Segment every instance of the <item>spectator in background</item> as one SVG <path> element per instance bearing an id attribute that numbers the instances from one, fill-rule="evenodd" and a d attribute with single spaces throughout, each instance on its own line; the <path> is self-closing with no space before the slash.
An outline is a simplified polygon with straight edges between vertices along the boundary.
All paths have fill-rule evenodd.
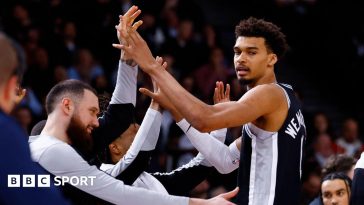
<path id="1" fill-rule="evenodd" d="M 201 93 L 201 97 L 200 99 L 207 103 L 211 103 L 212 95 L 213 95 L 217 80 L 218 81 L 226 82 L 230 74 L 233 73 L 233 70 L 227 67 L 223 51 L 221 48 L 215 47 L 210 50 L 209 62 L 201 67 L 194 71 L 194 80 L 196 83 L 197 89 L 199 89 Z"/>
<path id="2" fill-rule="evenodd" d="M 79 41 L 80 36 L 79 38 L 77 27 L 74 21 L 66 21 L 60 17 L 57 17 L 57 25 L 54 32 L 55 32 L 54 37 L 56 39 L 51 42 L 55 45 L 51 47 L 50 48 L 51 56 L 52 56 L 51 60 L 56 64 L 62 65 L 66 67 L 68 67 L 72 65 L 72 61 L 76 54 L 76 51 L 80 48 Z"/>
<path id="3" fill-rule="evenodd" d="M 12 113 L 12 114 L 14 117 L 18 122 L 25 132 L 29 135 L 30 128 L 33 121 L 32 115 L 30 110 L 29 107 L 25 106 L 18 106 L 17 109 L 16 107 Z"/>
<path id="4" fill-rule="evenodd" d="M 100 65 L 96 63 L 94 58 L 90 50 L 84 48 L 79 50 L 78 50 L 75 57 L 74 65 L 69 68 L 68 71 L 68 75 L 69 79 L 75 79 L 80 80 L 89 84 L 90 84 L 92 80 L 93 80 L 100 75 L 103 75 L 103 69 Z"/>
<path id="5" fill-rule="evenodd" d="M 32 53 L 28 53 L 28 57 L 33 59 L 32 64 L 29 65 L 29 69 L 27 71 L 24 76 L 24 85 L 28 88 L 32 88 L 36 97 L 38 101 L 43 102 L 44 102 L 46 95 L 51 87 L 52 87 L 52 78 L 51 78 L 53 70 L 50 66 L 49 57 L 48 51 L 44 48 L 43 47 L 39 47 L 33 50 Z"/>
<path id="6" fill-rule="evenodd" d="M 322 168 L 329 158 L 330 157 L 334 154 L 334 144 L 329 135 L 325 133 L 322 133 L 317 136 L 313 145 L 314 149 L 314 156 L 315 160 L 319 163 L 320 167 Z"/>
<path id="7" fill-rule="evenodd" d="M 197 42 L 194 38 L 195 32 L 194 28 L 194 24 L 191 20 L 185 19 L 181 20 L 178 26 L 177 35 L 175 39 L 169 39 L 162 45 L 161 50 L 168 53 L 172 54 L 176 59 L 175 66 L 180 72 L 182 77 L 188 75 L 204 62 L 208 58 L 204 52 L 201 52 L 202 46 L 201 44 Z M 186 56 L 188 56 L 188 60 L 186 60 Z"/>
<path id="8" fill-rule="evenodd" d="M 363 144 L 360 139 L 359 136 L 359 130 L 358 123 L 355 119 L 351 118 L 348 118 L 343 122 L 341 135 L 336 141 L 336 143 L 341 151 L 342 152 L 350 156 L 354 156 L 354 157 L 358 158 L 363 150 Z"/>
<path id="9" fill-rule="evenodd" d="M 334 140 L 335 138 L 330 122 L 330 121 L 327 115 L 323 112 L 317 112 L 313 117 L 313 128 L 312 135 L 310 136 L 315 136 L 319 134 L 325 133 L 329 134 L 332 138 Z"/>

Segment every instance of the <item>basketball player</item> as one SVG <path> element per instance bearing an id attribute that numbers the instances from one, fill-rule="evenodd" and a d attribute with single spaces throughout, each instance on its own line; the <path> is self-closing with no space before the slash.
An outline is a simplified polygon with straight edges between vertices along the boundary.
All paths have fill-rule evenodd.
<path id="1" fill-rule="evenodd" d="M 186 91 L 175 79 L 158 64 L 152 55 L 146 43 L 134 29 L 126 29 L 123 33 L 128 45 L 114 45 L 114 47 L 121 48 L 137 62 L 141 68 L 157 82 L 163 92 L 153 93 L 145 89 L 140 90 L 154 99 L 163 106 L 170 103 L 183 115 L 192 126 L 203 132 L 214 130 L 226 127 L 243 126 L 242 135 L 228 147 L 212 138 L 189 137 L 193 144 L 215 167 L 223 167 L 224 172 L 230 172 L 239 166 L 238 184 L 240 188 L 237 198 L 239 205 L 251 204 L 255 205 L 274 204 L 286 205 L 297 204 L 299 200 L 300 184 L 303 150 L 306 134 L 305 125 L 299 100 L 297 99 L 291 86 L 277 82 L 274 70 L 274 66 L 287 50 L 287 45 L 285 36 L 275 24 L 252 17 L 240 22 L 236 27 L 236 41 L 234 47 L 234 64 L 238 80 L 246 86 L 248 90 L 238 101 L 223 103 L 211 106 L 205 104 Z M 196 137 L 194 129 L 188 126 L 185 131 Z M 236 159 L 236 154 L 240 152 L 240 157 Z"/>

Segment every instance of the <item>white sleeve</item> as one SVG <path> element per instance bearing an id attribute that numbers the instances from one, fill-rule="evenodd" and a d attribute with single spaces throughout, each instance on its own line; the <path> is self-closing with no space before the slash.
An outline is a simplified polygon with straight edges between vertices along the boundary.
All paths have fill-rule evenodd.
<path id="1" fill-rule="evenodd" d="M 110 104 L 120 104 L 131 103 L 135 106 L 136 105 L 137 83 L 138 66 L 131 67 L 124 62 L 123 61 L 119 61 L 119 65 L 117 75 L 116 85 L 111 99 Z"/>
<path id="2" fill-rule="evenodd" d="M 130 147 L 127 152 L 112 169 L 108 169 L 106 172 L 111 175 L 115 177 L 124 171 L 134 160 L 137 156 L 140 150 L 147 151 L 154 150 L 158 139 L 161 123 L 162 117 L 161 113 L 153 109 L 149 108 L 137 133 Z"/>
<path id="3" fill-rule="evenodd" d="M 223 128 L 223 129 L 216 130 L 211 132 L 210 135 L 218 140 L 223 143 L 225 143 L 224 142 L 226 138 L 227 128 Z M 194 163 L 197 162 L 202 165 L 209 167 L 213 166 L 211 164 L 204 156 L 201 152 L 199 152 L 196 157 L 191 160 L 191 162 L 194 161 Z M 186 135 L 188 134 L 186 133 L 185 133 Z"/>
<path id="4" fill-rule="evenodd" d="M 363 151 L 360 157 L 355 166 L 355 169 L 358 168 L 364 169 L 364 153 Z"/>
<path id="5" fill-rule="evenodd" d="M 228 147 L 222 142 L 206 133 L 202 133 L 197 130 L 190 125 L 185 119 L 184 119 L 177 123 L 179 126 L 185 133 L 190 140 L 193 145 L 218 171 L 223 174 L 229 173 L 238 168 L 239 167 L 240 153 L 235 143 L 233 143 Z M 216 135 L 216 131 L 214 134 Z"/>
<path id="6" fill-rule="evenodd" d="M 39 160 L 40 165 L 52 174 L 59 178 L 63 176 L 72 177 L 79 177 L 84 176 L 88 177 L 86 186 L 85 183 L 74 185 L 77 188 L 85 192 L 104 200 L 114 204 L 122 204 L 127 205 L 131 204 L 136 205 L 141 205 L 147 202 L 156 201 L 161 205 L 168 205 L 172 204 L 187 205 L 189 199 L 185 197 L 180 197 L 162 194 L 144 189 L 124 185 L 122 181 L 118 180 L 99 170 L 95 166 L 91 166 L 80 156 L 77 153 L 73 148 L 66 144 L 56 144 L 51 146 L 44 152 Z M 56 179 L 55 183 L 57 183 Z"/>

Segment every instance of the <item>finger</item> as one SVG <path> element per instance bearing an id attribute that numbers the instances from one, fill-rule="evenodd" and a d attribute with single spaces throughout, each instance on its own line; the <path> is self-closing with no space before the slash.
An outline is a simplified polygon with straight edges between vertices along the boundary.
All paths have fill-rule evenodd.
<path id="1" fill-rule="evenodd" d="M 155 98 L 155 94 L 149 90 L 145 88 L 140 88 L 139 91 L 143 94 L 153 99 Z"/>
<path id="2" fill-rule="evenodd" d="M 164 60 L 160 57 L 158 56 L 157 55 L 156 60 L 159 65 L 162 65 L 163 61 Z"/>
<path id="3" fill-rule="evenodd" d="M 127 46 L 119 44 L 112 44 L 113 47 L 118 49 L 123 50 L 127 53 L 128 53 L 132 52 L 130 51 L 131 47 L 129 46 Z"/>
<path id="4" fill-rule="evenodd" d="M 235 189 L 231 191 L 220 195 L 222 197 L 225 199 L 227 199 L 227 200 L 232 198 L 238 193 L 239 187 L 236 187 Z"/>
<path id="5" fill-rule="evenodd" d="M 138 26 L 140 26 L 144 23 L 142 22 L 144 21 L 140 20 L 136 22 L 135 22 L 131 28 L 135 31 L 140 27 Z"/>
<path id="6" fill-rule="evenodd" d="M 136 22 L 135 22 L 132 27 L 132 28 L 134 31 L 138 29 L 143 23 L 143 22 L 144 21 L 140 20 Z"/>
<path id="7" fill-rule="evenodd" d="M 221 99 L 225 98 L 224 97 L 224 85 L 220 80 L 219 83 L 219 87 Z"/>
<path id="8" fill-rule="evenodd" d="M 214 94 L 213 98 L 214 104 L 218 103 L 219 102 L 218 95 L 218 89 L 216 86 L 214 90 Z"/>
<path id="9" fill-rule="evenodd" d="M 115 48 L 122 49 L 122 45 L 120 44 L 113 44 L 111 45 Z"/>
<path id="10" fill-rule="evenodd" d="M 112 44 L 113 47 L 119 49 L 123 49 L 122 45 L 120 44 Z"/>
<path id="11" fill-rule="evenodd" d="M 128 11 L 123 15 L 124 17 L 128 18 L 134 13 L 136 13 L 134 12 L 138 10 L 138 7 L 134 5 L 131 7 L 130 7 Z"/>
<path id="12" fill-rule="evenodd" d="M 230 100 L 230 85 L 228 84 L 226 85 L 225 98 L 228 98 L 226 99 Z"/>
<path id="13" fill-rule="evenodd" d="M 219 96 L 220 94 L 219 88 L 220 90 L 219 85 L 219 81 L 216 81 L 216 84 L 215 91 L 214 95 L 216 95 L 216 100 L 220 100 L 221 98 L 221 96 Z"/>
<path id="14" fill-rule="evenodd" d="M 130 24 L 128 25 L 131 25 L 137 17 L 141 14 L 141 10 L 138 10 L 131 15 L 128 23 Z"/>
<path id="15" fill-rule="evenodd" d="M 128 28 L 128 35 L 132 41 L 133 41 L 134 45 L 138 43 L 140 43 L 144 41 L 144 39 L 138 37 L 138 33 L 137 31 L 130 28 L 129 30 Z"/>
<path id="16" fill-rule="evenodd" d="M 163 68 L 166 69 L 167 69 L 168 63 L 166 62 L 165 61 L 162 65 Z"/>

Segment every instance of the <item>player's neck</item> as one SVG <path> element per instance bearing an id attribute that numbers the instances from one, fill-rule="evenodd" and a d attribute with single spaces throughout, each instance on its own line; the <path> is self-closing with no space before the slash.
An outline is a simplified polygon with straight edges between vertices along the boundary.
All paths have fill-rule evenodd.
<path id="1" fill-rule="evenodd" d="M 70 144 L 70 141 L 68 136 L 66 132 L 67 127 L 64 123 L 60 122 L 63 120 L 59 120 L 57 116 L 50 114 L 52 115 L 48 115 L 48 118 L 45 126 L 41 133 L 41 135 L 44 135 L 56 137 L 56 138 L 69 144 Z"/>
<path id="2" fill-rule="evenodd" d="M 269 75 L 265 76 L 257 80 L 252 82 L 247 85 L 247 90 L 249 90 L 259 85 L 275 83 L 277 83 L 277 81 L 275 75 Z"/>

